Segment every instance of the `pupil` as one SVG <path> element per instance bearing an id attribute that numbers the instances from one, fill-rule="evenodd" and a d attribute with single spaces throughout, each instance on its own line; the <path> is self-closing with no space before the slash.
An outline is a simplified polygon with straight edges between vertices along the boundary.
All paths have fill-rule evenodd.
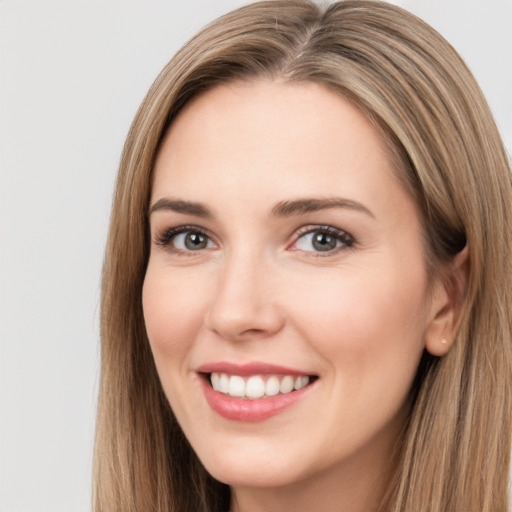
<path id="1" fill-rule="evenodd" d="M 206 237 L 204 235 L 197 233 L 189 233 L 185 238 L 185 245 L 188 249 L 193 250 L 202 249 L 206 247 L 207 243 Z"/>
<path id="2" fill-rule="evenodd" d="M 313 238 L 313 245 L 316 250 L 321 251 L 327 251 L 332 250 L 336 248 L 336 239 L 332 236 L 325 233 L 317 233 Z"/>

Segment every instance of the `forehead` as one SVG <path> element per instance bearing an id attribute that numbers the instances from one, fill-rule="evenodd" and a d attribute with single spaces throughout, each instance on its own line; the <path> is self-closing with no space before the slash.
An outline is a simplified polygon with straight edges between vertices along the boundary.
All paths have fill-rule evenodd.
<path id="1" fill-rule="evenodd" d="M 367 201 L 372 199 L 371 195 L 378 195 L 382 199 L 397 188 L 404 189 L 396 178 L 397 167 L 380 133 L 361 111 L 334 91 L 315 83 L 288 83 L 266 80 L 219 85 L 199 96 L 186 105 L 170 127 L 158 154 L 154 171 L 153 200 L 157 194 L 174 194 L 175 190 L 196 200 L 207 201 L 213 190 L 224 192 L 226 199 L 247 194 L 274 197 L 292 194 L 303 196 L 317 195 L 330 196 L 333 192 L 359 196 L 365 185 L 374 184 L 365 191 Z"/>

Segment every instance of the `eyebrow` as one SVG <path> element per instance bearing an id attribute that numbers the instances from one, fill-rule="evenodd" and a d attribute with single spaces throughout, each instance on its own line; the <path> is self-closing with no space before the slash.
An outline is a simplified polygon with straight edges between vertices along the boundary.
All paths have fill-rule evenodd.
<path id="1" fill-rule="evenodd" d="M 366 214 L 375 219 L 374 214 L 366 207 L 359 202 L 342 198 L 334 197 L 332 198 L 307 198 L 290 201 L 283 201 L 279 203 L 272 209 L 271 216 L 276 217 L 286 217 L 305 214 L 332 208 L 343 208 L 358 211 Z"/>
<path id="2" fill-rule="evenodd" d="M 328 209 L 337 208 L 349 209 L 361 212 L 375 218 L 372 212 L 362 204 L 356 201 L 335 197 L 333 198 L 306 198 L 280 202 L 271 210 L 271 217 L 285 217 L 296 216 Z M 161 198 L 152 205 L 149 210 L 149 215 L 156 211 L 173 211 L 179 213 L 189 214 L 204 218 L 214 218 L 213 214 L 206 206 L 201 203 L 167 198 Z"/>
<path id="3" fill-rule="evenodd" d="M 161 198 L 152 205 L 149 210 L 149 215 L 156 211 L 163 211 L 161 210 L 173 211 L 179 213 L 189 214 L 204 218 L 213 218 L 213 214 L 207 207 L 200 203 L 182 200 L 178 200 L 167 198 Z"/>

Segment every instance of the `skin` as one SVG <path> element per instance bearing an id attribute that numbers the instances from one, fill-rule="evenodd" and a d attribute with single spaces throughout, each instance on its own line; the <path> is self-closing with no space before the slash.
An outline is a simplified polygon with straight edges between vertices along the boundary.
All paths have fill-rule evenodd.
<path id="1" fill-rule="evenodd" d="M 441 282 L 429 282 L 425 267 L 421 220 L 416 205 L 397 178 L 396 166 L 378 132 L 359 110 L 332 91 L 315 84 L 289 84 L 278 81 L 262 80 L 218 86 L 189 103 L 171 126 L 156 160 L 151 205 L 170 199 L 201 203 L 211 215 L 206 217 L 196 211 L 180 212 L 161 206 L 150 214 L 152 245 L 143 291 L 143 306 L 148 335 L 162 385 L 179 422 L 199 458 L 214 477 L 233 486 L 232 511 L 328 511 L 369 512 L 377 509 L 390 475 L 393 449 L 408 413 L 407 397 L 424 347 L 440 355 L 449 348 L 441 342 L 453 318 L 450 294 Z M 262 362 L 290 367 L 319 378 L 297 403 L 275 416 L 260 422 L 230 421 L 218 415 L 206 402 L 197 370 L 201 365 L 219 361 L 238 363 Z M 323 199 L 336 197 L 351 201 L 348 205 L 278 216 L 271 214 L 281 202 L 307 198 Z M 305 232 L 327 225 L 346 232 L 334 250 L 319 252 Z M 185 233 L 161 242 L 169 228 L 189 226 L 208 235 L 206 247 L 194 251 L 183 245 Z"/>

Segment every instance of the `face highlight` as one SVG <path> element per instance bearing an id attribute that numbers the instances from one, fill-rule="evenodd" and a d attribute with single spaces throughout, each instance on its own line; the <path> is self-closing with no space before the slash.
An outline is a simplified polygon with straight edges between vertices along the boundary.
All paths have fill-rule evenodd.
<path id="1" fill-rule="evenodd" d="M 314 84 L 290 84 L 265 81 L 218 86 L 189 103 L 171 126 L 156 160 L 150 210 L 151 252 L 144 284 L 143 303 L 147 332 L 163 388 L 182 429 L 205 467 L 216 478 L 231 485 L 240 500 L 259 489 L 295 489 L 340 481 L 360 495 L 366 495 L 368 511 L 389 467 L 392 451 L 407 414 L 407 397 L 436 314 L 436 301 L 430 301 L 419 214 L 413 200 L 399 182 L 394 165 L 377 131 L 358 109 L 333 92 Z"/>

